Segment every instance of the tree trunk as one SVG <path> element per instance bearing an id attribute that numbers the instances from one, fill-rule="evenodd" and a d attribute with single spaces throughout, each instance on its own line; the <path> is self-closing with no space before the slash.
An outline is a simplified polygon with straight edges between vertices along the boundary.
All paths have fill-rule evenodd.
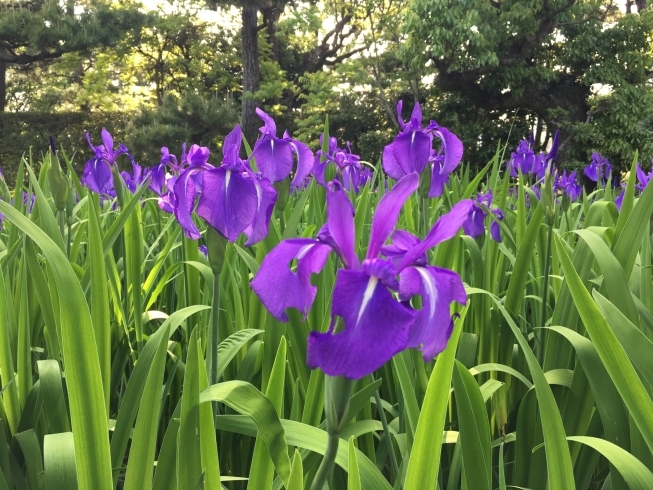
<path id="1" fill-rule="evenodd" d="M 260 122 L 255 112 L 257 105 L 257 101 L 250 97 L 260 89 L 260 76 L 259 55 L 257 37 L 257 21 L 258 7 L 245 5 L 242 9 L 242 51 L 243 73 L 243 85 L 242 108 L 241 124 L 244 135 L 249 144 L 253 145 L 259 134 L 258 129 Z"/>
<path id="2" fill-rule="evenodd" d="M 4 112 L 6 105 L 6 81 L 7 63 L 4 61 L 0 61 L 0 112 Z"/>
<path id="3" fill-rule="evenodd" d="M 277 36 L 279 19 L 284 10 L 284 6 L 273 5 L 262 10 L 266 32 L 267 40 L 271 47 L 273 60 L 279 62 L 279 45 Z"/>

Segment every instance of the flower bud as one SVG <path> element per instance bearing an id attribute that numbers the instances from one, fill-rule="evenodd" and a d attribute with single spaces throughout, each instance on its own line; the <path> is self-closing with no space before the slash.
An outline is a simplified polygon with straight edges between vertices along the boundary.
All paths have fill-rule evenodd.
<path id="1" fill-rule="evenodd" d="M 228 242 L 228 240 L 216 230 L 210 226 L 208 226 L 206 234 L 206 240 L 209 263 L 214 274 L 219 274 L 222 270 L 224 263 L 224 259 Z"/>
<path id="2" fill-rule="evenodd" d="M 10 202 L 11 198 L 10 192 L 2 173 L 2 171 L 0 168 L 0 200 L 2 200 L 6 202 Z"/>
<path id="3" fill-rule="evenodd" d="M 287 204 L 289 196 L 290 179 L 289 177 L 274 183 L 273 185 L 278 194 L 276 202 L 276 206 L 282 211 L 284 210 Z"/>

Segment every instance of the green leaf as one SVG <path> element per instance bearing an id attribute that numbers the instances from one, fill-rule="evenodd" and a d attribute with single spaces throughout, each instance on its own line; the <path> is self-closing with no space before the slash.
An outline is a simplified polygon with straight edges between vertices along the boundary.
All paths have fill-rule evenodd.
<path id="1" fill-rule="evenodd" d="M 485 404 L 478 385 L 473 377 L 461 362 L 455 361 L 455 368 L 453 372 L 453 383 L 460 430 L 460 436 L 462 444 L 463 464 L 463 470 L 468 487 L 480 490 L 492 490 L 492 479 L 491 472 L 492 460 L 490 431 Z"/>
<path id="2" fill-rule="evenodd" d="M 579 442 L 593 448 L 604 456 L 619 472 L 630 488 L 630 490 L 650 490 L 653 486 L 653 473 L 640 461 L 624 449 L 612 443 L 599 438 L 579 436 L 571 436 L 566 439 L 572 441 Z"/>
<path id="3" fill-rule="evenodd" d="M 69 432 L 64 433 L 45 435 L 43 452 L 45 481 L 47 490 L 77 490 L 78 486 L 75 462 L 75 455 L 73 434 Z"/>
<path id="4" fill-rule="evenodd" d="M 302 459 L 297 449 L 295 449 L 292 464 L 290 476 L 288 483 L 287 490 L 304 490 L 303 472 L 303 468 Z"/>
<path id="5" fill-rule="evenodd" d="M 348 483 L 347 490 L 361 490 L 361 484 L 360 473 L 358 465 L 358 460 L 355 447 L 354 440 L 353 436 L 349 438 L 349 460 Z"/>

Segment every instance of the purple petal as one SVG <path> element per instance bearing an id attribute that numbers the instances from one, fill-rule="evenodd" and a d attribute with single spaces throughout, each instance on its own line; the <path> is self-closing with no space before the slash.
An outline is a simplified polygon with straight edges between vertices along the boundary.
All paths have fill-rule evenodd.
<path id="1" fill-rule="evenodd" d="M 302 188 L 304 185 L 307 178 L 310 174 L 313 166 L 314 156 L 310 148 L 305 144 L 296 140 L 291 139 L 289 142 L 291 150 L 297 155 L 297 165 L 294 177 L 291 184 L 291 188 Z"/>
<path id="2" fill-rule="evenodd" d="M 500 231 L 500 225 L 498 221 L 493 220 L 490 226 L 490 235 L 493 240 L 501 244 L 502 240 L 502 239 Z"/>
<path id="3" fill-rule="evenodd" d="M 381 252 L 382 254 L 392 260 L 396 267 L 407 252 L 420 243 L 420 239 L 416 236 L 404 230 L 396 230 L 391 237 L 392 244 L 382 247 Z M 424 254 L 413 262 L 417 263 L 421 265 L 426 265 L 426 254 Z"/>
<path id="4" fill-rule="evenodd" d="M 107 152 L 110 156 L 113 155 L 113 145 L 114 145 L 112 136 L 111 135 L 105 128 L 102 128 L 101 133 L 101 138 L 103 142 L 105 148 Z"/>
<path id="5" fill-rule="evenodd" d="M 165 212 L 173 214 L 175 210 L 175 207 L 173 203 L 174 197 L 174 193 L 170 191 L 158 198 L 158 202 L 159 208 Z"/>
<path id="6" fill-rule="evenodd" d="M 383 196 L 379 202 L 372 221 L 369 244 L 368 246 L 367 259 L 375 258 L 379 255 L 381 248 L 394 230 L 400 213 L 405 202 L 410 196 L 419 186 L 419 175 L 416 173 L 412 173 L 399 180 L 392 190 Z"/>
<path id="7" fill-rule="evenodd" d="M 305 319 L 314 299 L 318 289 L 310 283 L 311 274 L 320 272 L 324 266 L 331 248 L 313 239 L 289 239 L 281 242 L 266 255 L 260 267 L 259 271 L 251 282 L 251 287 L 271 314 L 279 321 L 287 322 L 286 309 L 292 307 L 298 309 Z M 296 273 L 290 269 L 290 265 L 293 260 L 297 260 Z"/>
<path id="8" fill-rule="evenodd" d="M 310 332 L 308 340 L 307 363 L 313 369 L 319 367 L 328 375 L 333 376 L 341 375 L 351 379 L 359 379 L 375 371 L 399 352 L 406 348 L 411 324 L 414 320 L 414 312 L 397 302 L 379 279 L 361 271 L 341 270 L 338 273 L 333 293 L 332 308 L 332 317 L 340 316 L 344 322 L 344 329 L 339 333 L 334 332 L 334 322 L 328 333 Z"/>
<path id="9" fill-rule="evenodd" d="M 355 235 L 354 212 L 353 207 L 349 198 L 339 182 L 333 181 L 328 185 L 327 202 L 327 224 L 328 232 L 345 267 L 351 269 L 357 269 L 360 265 L 358 257 L 355 250 Z"/>
<path id="10" fill-rule="evenodd" d="M 453 325 L 450 312 L 450 304 L 454 301 L 464 305 L 467 299 L 466 293 L 462 282 L 458 274 L 449 270 L 430 266 L 428 267 L 408 267 L 400 274 L 400 300 L 407 301 L 415 295 L 420 295 L 422 299 L 422 307 L 417 313 L 414 322 L 411 327 L 408 346 L 414 348 L 420 348 L 424 358 L 427 362 L 444 349 L 451 334 Z"/>
<path id="11" fill-rule="evenodd" d="M 416 129 L 421 128 L 422 119 L 423 119 L 421 108 L 419 102 L 416 102 L 413 108 L 411 115 L 411 122 L 415 128 Z"/>
<path id="12" fill-rule="evenodd" d="M 239 157 L 242 141 L 242 130 L 239 124 L 225 137 L 223 147 L 223 164 L 230 166 L 236 163 L 240 163 L 240 157 Z"/>
<path id="13" fill-rule="evenodd" d="M 268 180 L 264 179 L 258 179 L 250 170 L 248 173 L 249 178 L 255 185 L 257 197 L 257 208 L 255 216 L 250 226 L 247 227 L 244 232 L 249 238 L 245 243 L 246 246 L 250 246 L 262 240 L 267 236 L 271 217 L 277 197 L 277 192 Z"/>
<path id="14" fill-rule="evenodd" d="M 165 183 L 166 173 L 166 164 L 155 165 L 149 172 L 149 175 L 151 179 L 149 187 L 155 193 L 161 197 Z"/>
<path id="15" fill-rule="evenodd" d="M 429 198 L 435 198 L 439 197 L 443 194 L 444 190 L 444 186 L 448 183 L 449 179 L 449 173 L 444 172 L 443 170 L 437 171 L 438 166 L 437 163 L 432 166 L 432 172 L 431 183 L 428 195 Z"/>
<path id="16" fill-rule="evenodd" d="M 429 249 L 441 242 L 449 239 L 456 235 L 467 219 L 472 208 L 474 202 L 468 199 L 459 202 L 447 213 L 441 216 L 421 243 L 407 252 L 398 268 L 399 271 L 411 264 L 425 253 Z"/>
<path id="17" fill-rule="evenodd" d="M 436 131 L 432 132 L 441 140 L 443 149 L 444 159 L 443 171 L 449 174 L 457 167 L 461 160 L 463 155 L 463 145 L 460 139 L 448 129 L 440 127 Z"/>
<path id="18" fill-rule="evenodd" d="M 280 181 L 288 177 L 292 171 L 293 163 L 293 155 L 290 143 L 287 141 L 270 136 L 271 137 L 264 137 L 258 142 L 253 151 L 252 156 L 256 161 L 256 163 L 263 177 L 271 181 L 272 183 Z"/>
<path id="19" fill-rule="evenodd" d="M 464 232 L 465 234 L 475 238 L 483 234 L 485 230 L 484 224 L 486 215 L 484 210 L 481 207 L 474 205 L 469 214 L 468 218 L 463 225 Z"/>
<path id="20" fill-rule="evenodd" d="M 427 165 L 431 148 L 431 139 L 422 131 L 412 131 L 398 135 L 393 142 L 393 151 L 395 159 L 405 174 L 413 172 L 421 173 Z"/>
<path id="21" fill-rule="evenodd" d="M 405 126 L 405 122 L 403 120 L 401 115 L 403 106 L 403 101 L 399 100 L 396 107 L 398 120 L 400 126 L 402 130 L 403 130 Z"/>
<path id="22" fill-rule="evenodd" d="M 594 164 L 589 164 L 584 168 L 583 173 L 591 180 L 595 182 L 599 181 L 598 180 L 598 177 L 597 166 L 593 165 Z"/>
<path id="23" fill-rule="evenodd" d="M 256 108 L 256 113 L 264 122 L 264 126 L 259 129 L 264 135 L 266 134 L 276 138 L 276 125 L 273 119 L 269 115 L 259 108 Z"/>
<path id="24" fill-rule="evenodd" d="M 208 159 L 210 155 L 210 151 L 208 147 L 201 147 L 197 144 L 193 144 L 190 148 L 187 155 L 186 159 L 187 163 L 191 166 L 201 166 L 207 163 Z"/>
<path id="25" fill-rule="evenodd" d="M 384 170 L 388 176 L 395 180 L 398 180 L 405 176 L 406 174 L 395 158 L 394 147 L 394 142 L 390 144 L 385 146 L 382 155 L 382 165 Z"/>
<path id="26" fill-rule="evenodd" d="M 239 173 L 222 167 L 204 171 L 202 182 L 203 191 L 198 204 L 197 213 L 212 227 L 232 242 L 236 241 L 241 233 L 252 224 L 256 215 L 258 201 L 256 189 L 254 182 Z"/>
<path id="27" fill-rule="evenodd" d="M 189 168 L 181 174 L 174 184 L 174 215 L 188 238 L 195 240 L 199 239 L 201 235 L 191 216 L 195 205 L 195 199 L 199 191 L 192 176 L 200 170 Z"/>
<path id="28" fill-rule="evenodd" d="M 113 188 L 112 174 L 110 169 L 106 162 L 100 159 L 94 158 L 87 161 L 83 174 L 83 180 L 86 186 L 92 191 L 99 194 L 103 193 L 108 188 Z"/>

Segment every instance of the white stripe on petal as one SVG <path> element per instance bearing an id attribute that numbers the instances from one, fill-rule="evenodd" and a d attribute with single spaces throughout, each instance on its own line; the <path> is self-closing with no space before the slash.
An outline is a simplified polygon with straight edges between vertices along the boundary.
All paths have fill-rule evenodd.
<path id="1" fill-rule="evenodd" d="M 433 276 L 424 268 L 420 267 L 414 267 L 418 272 L 422 278 L 423 283 L 425 287 L 429 300 L 429 319 L 432 319 L 434 317 L 438 296 L 437 290 Z M 422 298 L 423 301 L 426 298 Z"/>
<path id="2" fill-rule="evenodd" d="M 374 292 L 379 280 L 377 277 L 370 277 L 364 294 L 359 312 L 357 318 L 356 325 L 358 325 L 367 306 Z"/>
<path id="3" fill-rule="evenodd" d="M 300 249 L 300 250 L 296 257 L 296 260 L 300 260 L 316 245 L 314 244 L 308 244 Z"/>
<path id="4" fill-rule="evenodd" d="M 227 193 L 230 180 L 231 174 L 231 170 L 226 170 L 225 181 L 225 193 L 226 191 Z"/>

